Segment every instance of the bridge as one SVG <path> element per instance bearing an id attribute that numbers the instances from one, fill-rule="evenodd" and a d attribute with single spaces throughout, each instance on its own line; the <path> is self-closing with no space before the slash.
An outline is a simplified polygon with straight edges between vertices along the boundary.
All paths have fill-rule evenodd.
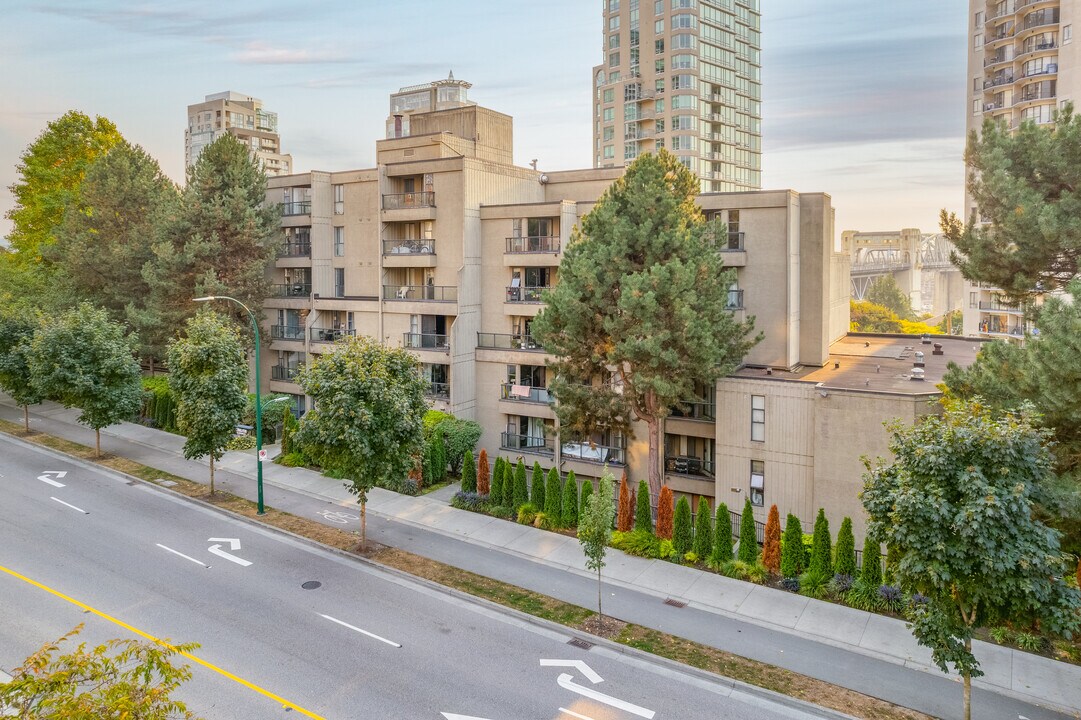
<path id="1" fill-rule="evenodd" d="M 846 231 L 842 234 L 842 246 L 851 258 L 851 298 L 857 301 L 864 299 L 870 286 L 876 279 L 888 275 L 892 276 L 911 299 L 913 308 L 918 311 L 925 310 L 938 315 L 961 306 L 963 288 L 960 272 L 950 261 L 952 243 L 941 233 L 925 234 L 916 229 L 908 228 L 900 231 L 886 232 L 868 232 Z"/>

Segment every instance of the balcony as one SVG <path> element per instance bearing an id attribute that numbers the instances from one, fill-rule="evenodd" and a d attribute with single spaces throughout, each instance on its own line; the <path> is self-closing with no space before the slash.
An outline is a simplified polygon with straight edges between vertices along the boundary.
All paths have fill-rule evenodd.
<path id="1" fill-rule="evenodd" d="M 537 236 L 533 237 L 510 237 L 506 238 L 506 248 L 505 253 L 510 254 L 533 253 L 551 253 L 555 254 L 560 252 L 560 238 L 552 236 Z"/>
<path id="2" fill-rule="evenodd" d="M 420 208 L 435 208 L 434 192 L 414 192 L 412 193 L 388 194 L 383 194 L 383 210 L 402 210 Z"/>
<path id="3" fill-rule="evenodd" d="M 455 286 L 414 285 L 383 285 L 383 301 L 441 302 L 457 302 L 459 289 Z"/>
<path id="4" fill-rule="evenodd" d="M 1012 103 L 1015 105 L 1036 101 L 1053 99 L 1057 97 L 1057 93 L 1055 88 L 1042 87 L 1035 91 L 1022 92 L 1018 98 Z"/>
<path id="5" fill-rule="evenodd" d="M 303 342 L 305 335 L 305 330 L 303 326 L 283 325 L 273 325 L 271 328 L 271 336 L 273 340 L 281 340 Z"/>
<path id="6" fill-rule="evenodd" d="M 275 381 L 288 382 L 295 382 L 295 378 L 303 366 L 301 365 L 274 365 L 271 369 L 271 379 Z"/>
<path id="7" fill-rule="evenodd" d="M 984 81 L 983 86 L 984 89 L 988 89 L 999 86 L 1009 84 L 1014 82 L 1014 76 L 1008 74 L 995 77 Z"/>
<path id="8" fill-rule="evenodd" d="M 403 334 L 403 347 L 415 350 L 432 350 L 447 351 L 449 348 L 449 338 L 446 334 L 412 333 L 407 332 Z"/>
<path id="9" fill-rule="evenodd" d="M 477 332 L 477 347 L 484 348 L 511 350 L 519 350 L 545 353 L 544 348 L 529 334 L 509 334 L 485 333 Z"/>
<path id="10" fill-rule="evenodd" d="M 561 458 L 600 464 L 626 465 L 626 447 L 591 444 L 587 442 L 571 442 L 562 444 L 561 451 Z"/>
<path id="11" fill-rule="evenodd" d="M 445 400 L 449 400 L 450 396 L 450 388 L 449 383 L 439 382 L 430 382 L 426 391 L 426 395 L 433 398 Z"/>
<path id="12" fill-rule="evenodd" d="M 985 68 L 1004 63 L 1012 62 L 1014 58 L 1003 55 L 994 55 L 984 59 L 984 66 Z"/>
<path id="13" fill-rule="evenodd" d="M 330 328 L 312 327 L 310 331 L 312 342 L 318 342 L 331 343 L 336 342 L 342 338 L 355 336 L 355 330 L 342 328 Z"/>
<path id="14" fill-rule="evenodd" d="M 508 450 L 546 455 L 550 456 L 554 454 L 555 443 L 553 438 L 536 437 L 507 432 L 501 434 L 501 448 Z"/>
<path id="15" fill-rule="evenodd" d="M 1058 71 L 1058 63 L 1049 63 L 1042 68 L 1028 73 L 1022 73 L 1020 77 L 1021 79 L 1036 77 L 1044 75 L 1056 74 Z"/>
<path id="16" fill-rule="evenodd" d="M 311 253 L 311 245 L 310 241 L 291 241 L 284 243 L 281 251 L 277 257 L 310 257 Z"/>
<path id="17" fill-rule="evenodd" d="M 714 401 L 710 400 L 696 400 L 685 404 L 686 410 L 683 410 L 678 407 L 672 408 L 670 418 L 697 420 L 712 422 L 716 420 L 716 405 Z"/>
<path id="18" fill-rule="evenodd" d="M 978 305 L 980 310 L 995 311 L 1018 313 L 1023 313 L 1024 309 L 1020 306 L 1015 304 L 1009 304 L 992 300 L 994 301 L 980 301 Z"/>
<path id="19" fill-rule="evenodd" d="M 409 239 L 405 240 L 383 240 L 383 256 L 410 255 L 435 255 L 434 240 L 430 239 Z"/>
<path id="20" fill-rule="evenodd" d="M 506 288 L 506 303 L 544 303 L 543 294 L 551 289 L 550 286 L 534 287 L 515 287 L 511 286 Z"/>
<path id="21" fill-rule="evenodd" d="M 741 288 L 736 290 L 729 290 L 726 300 L 725 309 L 730 311 L 741 310 L 744 308 L 744 292 Z"/>
<path id="22" fill-rule="evenodd" d="M 308 201 L 287 202 L 282 204 L 282 216 L 285 217 L 303 215 L 310 215 L 312 204 L 310 200 Z"/>
<path id="23" fill-rule="evenodd" d="M 311 294 L 311 283 L 288 283 L 286 284 L 276 284 L 272 286 L 272 297 L 283 298 L 308 298 Z"/>
<path id="24" fill-rule="evenodd" d="M 546 387 L 534 387 L 526 385 L 520 385 L 509 383 L 503 383 L 501 386 L 501 395 L 500 399 L 509 401 L 533 403 L 549 404 L 553 401 Z"/>
<path id="25" fill-rule="evenodd" d="M 714 475 L 714 462 L 693 456 L 679 456 L 665 455 L 664 461 L 665 465 L 665 472 L 671 474 L 705 478 L 713 479 Z"/>

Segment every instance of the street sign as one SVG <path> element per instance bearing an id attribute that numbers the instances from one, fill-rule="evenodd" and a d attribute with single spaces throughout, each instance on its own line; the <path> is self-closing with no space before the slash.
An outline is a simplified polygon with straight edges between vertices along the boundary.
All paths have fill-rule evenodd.
<path id="1" fill-rule="evenodd" d="M 267 457 L 268 453 L 266 449 L 260 449 L 258 452 L 258 456 L 259 460 L 264 461 L 268 458 Z"/>

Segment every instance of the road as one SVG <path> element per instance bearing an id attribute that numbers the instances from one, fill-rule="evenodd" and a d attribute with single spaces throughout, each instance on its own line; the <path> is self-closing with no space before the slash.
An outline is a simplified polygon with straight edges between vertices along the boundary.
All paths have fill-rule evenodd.
<path id="1" fill-rule="evenodd" d="M 533 719 L 730 718 L 737 720 L 813 717 L 758 695 L 733 693 L 729 682 L 710 680 L 598 646 L 587 651 L 567 645 L 570 635 L 278 534 L 119 476 L 0 438 L 2 498 L 0 526 L 0 667 L 10 670 L 38 646 L 85 622 L 82 638 L 90 642 L 134 635 L 117 621 L 155 637 L 200 643 L 192 681 L 178 694 L 206 718 L 438 718 Z"/>

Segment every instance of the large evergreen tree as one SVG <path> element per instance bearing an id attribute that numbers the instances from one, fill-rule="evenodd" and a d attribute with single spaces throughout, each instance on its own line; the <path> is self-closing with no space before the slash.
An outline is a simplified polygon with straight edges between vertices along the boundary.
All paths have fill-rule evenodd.
<path id="1" fill-rule="evenodd" d="M 901 289 L 893 275 L 885 275 L 873 280 L 867 290 L 865 300 L 870 303 L 887 308 L 897 315 L 901 320 L 911 320 L 914 316 L 911 303 L 911 298 Z"/>
<path id="2" fill-rule="evenodd" d="M 649 445 L 649 482 L 651 495 L 660 496 L 661 425 L 671 409 L 695 396 L 695 382 L 709 384 L 736 367 L 752 345 L 753 320 L 738 321 L 733 314 L 728 292 L 735 279 L 734 270 L 726 270 L 713 239 L 715 231 L 707 225 L 695 201 L 700 183 L 674 156 L 663 149 L 659 155 L 645 154 L 629 166 L 625 174 L 607 189 L 577 230 L 560 266 L 559 283 L 545 297 L 547 306 L 533 322 L 533 335 L 558 359 L 553 362 L 554 378 L 550 386 L 562 428 L 569 434 L 588 438 L 609 430 L 631 435 L 635 420 L 647 424 Z"/>

